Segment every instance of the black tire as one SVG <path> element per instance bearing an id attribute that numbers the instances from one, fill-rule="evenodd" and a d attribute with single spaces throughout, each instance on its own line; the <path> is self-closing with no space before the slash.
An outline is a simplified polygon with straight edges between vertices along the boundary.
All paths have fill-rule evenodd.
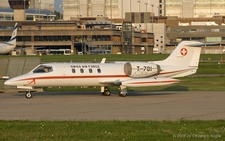
<path id="1" fill-rule="evenodd" d="M 108 90 L 105 90 L 104 93 L 105 96 L 110 96 L 111 94 L 112 93 Z"/>
<path id="2" fill-rule="evenodd" d="M 119 96 L 122 97 L 126 97 L 127 95 L 128 94 L 123 94 L 119 93 Z"/>
<path id="3" fill-rule="evenodd" d="M 32 98 L 32 94 L 29 92 L 28 91 L 25 95 L 26 98 L 28 99 Z"/>

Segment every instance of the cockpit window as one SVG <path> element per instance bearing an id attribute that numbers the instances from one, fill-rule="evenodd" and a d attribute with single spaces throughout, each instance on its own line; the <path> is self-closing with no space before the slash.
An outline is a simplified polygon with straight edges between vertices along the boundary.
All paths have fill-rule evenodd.
<path id="1" fill-rule="evenodd" d="M 47 73 L 53 71 L 52 67 L 50 66 L 41 65 L 38 67 L 34 70 L 33 69 L 33 73 Z"/>

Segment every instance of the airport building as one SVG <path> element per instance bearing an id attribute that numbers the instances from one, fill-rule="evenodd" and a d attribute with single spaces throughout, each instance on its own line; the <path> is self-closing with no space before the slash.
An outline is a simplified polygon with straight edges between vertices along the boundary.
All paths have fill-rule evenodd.
<path id="1" fill-rule="evenodd" d="M 29 8 L 32 9 L 38 9 L 36 10 L 40 9 L 44 9 L 52 11 L 54 11 L 54 0 L 29 0 Z M 9 8 L 9 0 L 1 0 L 0 3 L 0 8 Z M 21 0 L 23 1 L 25 0 Z"/>
<path id="2" fill-rule="evenodd" d="M 224 28 L 225 18 L 219 15 L 209 16 L 194 16 L 190 18 L 182 18 L 182 14 L 177 16 L 162 16 L 173 12 L 168 8 L 168 4 L 173 5 L 185 4 L 183 1 L 169 1 L 160 0 L 153 4 L 149 2 L 126 0 L 122 1 L 118 0 L 111 1 L 99 0 L 94 1 L 67 0 L 63 0 L 64 21 L 54 21 L 54 14 L 49 18 L 48 10 L 43 14 L 42 18 L 38 19 L 39 12 L 38 9 L 32 11 L 29 17 L 29 12 L 30 8 L 26 10 L 26 19 L 31 21 L 17 21 L 19 23 L 18 38 L 17 37 L 18 42 L 17 47 L 24 50 L 26 47 L 26 54 L 35 54 L 40 53 L 36 50 L 40 48 L 47 50 L 62 49 L 70 49 L 72 54 L 85 53 L 91 54 L 96 53 L 111 53 L 115 54 L 120 53 L 130 53 L 128 54 L 143 53 L 156 53 L 170 53 L 168 46 L 175 46 L 183 40 L 195 40 L 205 42 L 215 42 L 220 44 L 220 48 L 225 43 Z M 0 30 L 4 31 L 0 33 L 0 41 L 7 41 L 10 37 L 11 33 L 11 29 L 16 21 L 9 22 L 8 23 L 9 18 L 11 20 L 15 19 L 13 15 L 9 15 L 7 11 L 2 8 L 4 12 L 0 12 L 1 25 Z M 37 7 L 37 3 L 31 0 L 31 7 Z M 112 14 L 111 10 L 120 11 Z M 124 8 L 125 2 L 128 9 Z M 132 12 L 128 10 L 135 10 L 137 12 Z M 221 48 L 217 52 L 221 54 Z M 186 3 L 187 6 L 193 3 Z M 132 7 L 136 4 L 136 9 Z M 41 8 L 40 13 L 44 12 Z M 204 3 L 198 3 L 198 6 L 202 4 Z M 68 16 L 67 13 L 73 14 Z"/>
<path id="3" fill-rule="evenodd" d="M 151 1 L 149 0 L 62 0 L 62 6 L 64 18 L 64 20 L 70 20 L 76 17 L 95 17 L 100 16 L 107 17 L 110 19 L 124 19 L 125 15 L 125 13 L 130 12 L 152 12 L 156 14 L 154 15 L 159 15 L 160 11 L 162 16 L 162 11 L 163 7 L 162 4 L 162 0 Z M 161 3 L 161 8 L 159 7 L 159 3 Z"/>
<path id="4" fill-rule="evenodd" d="M 221 15 L 225 15 L 225 1 L 223 0 L 163 0 L 162 2 L 162 6 L 163 4 L 165 8 L 164 14 L 165 12 L 165 16 L 176 16 L 184 18 L 206 18 Z"/>
<path id="5" fill-rule="evenodd" d="M 50 20 L 50 21 L 54 20 L 56 15 L 54 13 L 54 0 L 47 0 L 43 1 L 39 0 L 20 0 L 22 1 L 14 0 L 1 0 L 0 3 L 0 19 L 1 21 L 8 20 L 25 21 L 28 20 L 28 21 L 33 20 L 31 21 Z"/>
<path id="6" fill-rule="evenodd" d="M 50 21 L 48 20 L 52 21 L 54 20 L 56 16 L 52 11 L 45 9 L 39 9 L 41 10 L 33 9 L 29 9 L 31 8 L 25 10 L 25 14 L 26 12 L 25 17 L 26 21 Z M 0 21 L 13 21 L 15 20 L 14 15 L 14 10 L 10 8 L 0 8 Z"/>
<path id="7" fill-rule="evenodd" d="M 137 53 L 139 54 L 144 53 L 152 53 L 153 49 L 153 33 L 142 33 L 132 30 L 132 26 L 131 23 L 124 23 L 124 29 L 127 29 L 122 31 L 118 28 L 120 27 L 108 28 L 111 26 L 110 21 L 108 24 L 107 20 L 99 22 L 99 20 L 87 21 L 81 19 L 82 23 L 79 21 L 75 21 L 41 22 L 32 21 L 30 22 L 18 22 L 18 28 L 17 47 L 21 49 L 26 49 L 26 54 L 34 54 L 38 53 L 37 49 L 46 51 L 54 49 L 71 49 L 72 54 L 77 54 L 80 52 L 90 54 L 94 54 L 94 51 L 102 51 L 109 50 L 111 54 L 124 53 L 134 54 Z M 5 32 L 0 32 L 0 41 L 6 41 L 10 39 L 12 29 L 8 29 L 3 31 Z M 12 27 L 16 22 L 1 22 L 2 27 Z"/>

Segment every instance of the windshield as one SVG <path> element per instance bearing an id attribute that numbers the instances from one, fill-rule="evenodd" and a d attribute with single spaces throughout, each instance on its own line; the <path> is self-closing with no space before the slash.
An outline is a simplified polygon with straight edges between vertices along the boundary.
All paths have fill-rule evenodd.
<path id="1" fill-rule="evenodd" d="M 51 66 L 42 65 L 38 66 L 35 70 L 34 68 L 33 73 L 46 73 L 54 71 L 53 70 Z"/>

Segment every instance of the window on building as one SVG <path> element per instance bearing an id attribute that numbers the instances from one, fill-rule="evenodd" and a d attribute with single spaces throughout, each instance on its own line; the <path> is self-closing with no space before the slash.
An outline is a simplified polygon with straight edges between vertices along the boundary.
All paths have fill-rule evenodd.
<path id="1" fill-rule="evenodd" d="M 140 19 L 141 17 L 141 21 L 139 22 L 144 23 L 144 13 L 142 11 L 141 15 Z"/>
<path id="2" fill-rule="evenodd" d="M 146 38 L 141 38 L 142 42 L 146 42 Z"/>

